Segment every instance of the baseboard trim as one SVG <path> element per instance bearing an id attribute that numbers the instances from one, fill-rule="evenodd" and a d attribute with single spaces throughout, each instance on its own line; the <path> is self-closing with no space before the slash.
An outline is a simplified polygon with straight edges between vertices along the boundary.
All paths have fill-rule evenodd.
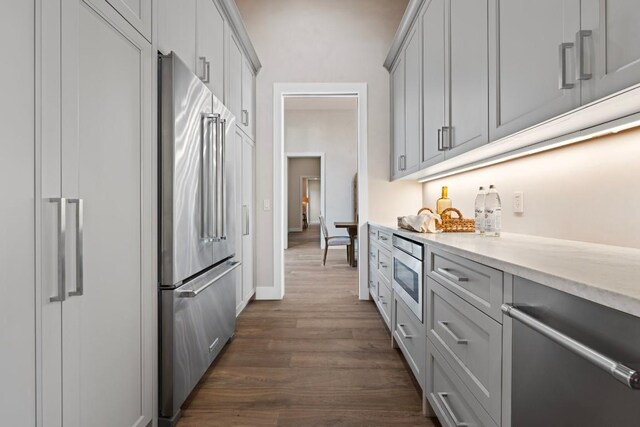
<path id="1" fill-rule="evenodd" d="M 256 294 L 256 290 L 254 289 L 245 301 L 239 305 L 236 309 L 236 316 L 237 318 L 248 305 Z"/>
<path id="2" fill-rule="evenodd" d="M 256 300 L 279 300 L 283 299 L 282 290 L 272 287 L 256 287 Z"/>

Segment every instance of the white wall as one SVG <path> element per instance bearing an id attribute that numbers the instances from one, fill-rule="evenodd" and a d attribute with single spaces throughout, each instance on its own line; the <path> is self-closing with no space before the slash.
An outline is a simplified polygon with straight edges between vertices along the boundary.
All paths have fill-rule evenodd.
<path id="1" fill-rule="evenodd" d="M 421 201 L 420 185 L 414 182 L 389 183 L 389 138 L 390 130 L 389 107 L 389 75 L 382 65 L 407 3 L 402 0 L 236 0 L 249 34 L 263 65 L 257 79 L 257 203 L 262 208 L 264 199 L 273 200 L 273 82 L 366 82 L 368 86 L 368 145 L 369 205 L 370 219 L 383 222 L 394 221 L 398 211 L 413 212 L 419 208 Z M 257 253 L 263 254 L 257 260 L 258 287 L 273 287 L 273 261 L 271 253 L 273 246 L 273 211 L 257 211 Z"/>
<path id="2" fill-rule="evenodd" d="M 288 161 L 288 201 L 287 205 L 288 213 L 288 231 L 300 231 L 302 227 L 302 211 L 301 188 L 301 177 L 306 176 L 315 176 L 319 177 L 321 174 L 321 162 L 319 157 L 313 158 L 290 158 Z"/>
<path id="3" fill-rule="evenodd" d="M 325 217 L 328 230 L 330 235 L 346 235 L 344 230 L 337 230 L 333 225 L 335 221 L 349 221 L 354 219 L 353 208 L 353 180 L 357 170 L 357 112 L 356 108 L 341 110 L 287 110 L 285 105 L 285 117 L 284 121 L 285 137 L 285 152 L 323 152 L 325 159 Z"/>
<path id="4" fill-rule="evenodd" d="M 640 143 L 640 128 L 622 133 L 588 141 L 574 145 L 424 184 L 423 193 L 425 206 L 434 206 L 442 185 L 449 185 L 449 196 L 457 207 L 466 215 L 472 216 L 475 196 L 479 185 L 495 184 L 501 196 L 503 209 L 503 231 L 557 238 L 640 248 L 640 223 L 637 219 L 637 214 L 640 210 Z M 524 191 L 524 215 L 513 214 L 513 191 Z"/>

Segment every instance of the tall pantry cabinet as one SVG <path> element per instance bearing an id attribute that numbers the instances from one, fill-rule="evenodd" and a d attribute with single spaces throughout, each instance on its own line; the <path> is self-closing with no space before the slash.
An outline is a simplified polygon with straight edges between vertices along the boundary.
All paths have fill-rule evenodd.
<path id="1" fill-rule="evenodd" d="M 143 35 L 146 26 L 134 27 L 110 4 L 103 0 L 64 0 L 58 3 L 42 1 L 39 33 L 40 123 L 37 146 L 40 150 L 36 204 L 36 240 L 39 244 L 37 264 L 40 308 L 38 348 L 40 359 L 38 418 L 42 426 L 146 426 L 153 418 L 153 381 L 155 365 L 153 338 L 156 331 L 154 245 L 155 205 L 153 106 L 153 65 L 155 58 L 151 44 Z M 150 7 L 150 2 L 141 2 L 141 7 Z M 115 7 L 123 2 L 114 0 Z"/>

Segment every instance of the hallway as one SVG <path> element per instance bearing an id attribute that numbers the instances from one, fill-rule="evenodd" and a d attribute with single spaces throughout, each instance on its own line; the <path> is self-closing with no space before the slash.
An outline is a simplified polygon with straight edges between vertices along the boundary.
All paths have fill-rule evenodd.
<path id="1" fill-rule="evenodd" d="M 208 372 L 185 406 L 180 426 L 258 426 L 263 425 L 296 426 L 431 426 L 436 425 L 421 415 L 421 397 L 398 351 L 391 348 L 389 334 L 372 302 L 357 300 L 357 269 L 348 267 L 344 250 L 330 250 L 326 267 L 322 267 L 317 226 L 291 236 L 291 248 L 285 253 L 286 293 L 283 301 L 253 301 L 238 318 L 236 336 L 219 360 Z"/>

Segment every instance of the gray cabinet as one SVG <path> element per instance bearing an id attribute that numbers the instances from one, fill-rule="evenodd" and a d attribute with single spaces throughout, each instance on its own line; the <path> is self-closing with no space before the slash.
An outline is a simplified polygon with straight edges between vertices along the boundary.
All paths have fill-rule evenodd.
<path id="1" fill-rule="evenodd" d="M 411 370 L 421 387 L 424 388 L 425 376 L 425 350 L 426 336 L 424 324 L 419 320 L 400 298 L 394 295 L 393 302 L 393 317 L 392 338 L 394 343 L 402 352 Z"/>
<path id="2" fill-rule="evenodd" d="M 491 66 L 490 137 L 495 140 L 531 126 L 580 106 L 580 82 L 575 78 L 576 50 L 574 39 L 580 28 L 580 0 L 511 0 L 494 2 L 495 11 L 490 14 L 491 40 L 490 62 Z"/>
<path id="3" fill-rule="evenodd" d="M 405 141 L 403 167 L 402 174 L 408 174 L 414 172 L 418 169 L 420 162 L 420 153 L 422 142 L 421 85 L 422 87 L 422 42 L 419 22 L 416 22 L 413 29 L 408 36 L 407 45 L 404 53 L 405 59 Z"/>
<path id="4" fill-rule="evenodd" d="M 197 64 L 196 68 L 197 74 L 217 98 L 226 103 L 224 96 L 224 44 L 225 22 L 223 15 L 214 0 L 197 0 L 196 11 L 197 11 L 196 22 L 196 48 Z"/>
<path id="5" fill-rule="evenodd" d="M 241 80 L 242 82 L 242 94 L 241 99 L 242 101 L 240 117 L 239 121 L 246 134 L 253 140 L 255 140 L 255 74 L 249 60 L 245 57 L 242 62 Z"/>
<path id="6" fill-rule="evenodd" d="M 488 9 L 489 0 L 447 0 L 445 33 L 448 37 L 448 75 L 450 79 L 448 90 L 450 116 L 447 125 L 446 147 L 445 158 L 450 158 L 487 143 L 488 139 Z"/>
<path id="7" fill-rule="evenodd" d="M 581 35 L 576 35 L 576 49 L 580 51 L 576 56 L 580 62 L 578 72 L 583 75 L 583 104 L 595 100 L 640 83 L 640 3 L 636 0 L 582 0 L 581 18 L 583 31 Z"/>
<path id="8" fill-rule="evenodd" d="M 391 163 L 392 178 L 399 178 L 403 173 L 403 168 L 402 164 L 404 160 L 405 140 L 405 64 L 402 54 L 397 60 L 390 73 L 391 96 L 392 138 Z"/>
<path id="9" fill-rule="evenodd" d="M 237 125 L 241 127 L 241 122 L 240 122 L 242 106 L 242 75 L 243 63 L 242 50 L 239 43 L 234 35 L 232 33 L 229 37 L 228 58 L 228 95 L 226 99 L 226 104 L 230 111 L 236 118 Z"/>
<path id="10" fill-rule="evenodd" d="M 255 257 L 255 208 L 254 204 L 255 194 L 255 143 L 236 126 L 236 145 L 238 149 L 236 153 L 236 164 L 237 190 L 236 199 L 238 204 L 237 209 L 237 239 L 240 243 L 237 247 L 236 258 L 242 262 L 242 267 L 238 269 L 236 285 L 236 315 L 240 314 L 254 296 L 256 288 L 254 267 Z"/>
<path id="11" fill-rule="evenodd" d="M 423 113 L 422 117 L 423 135 L 421 162 L 420 167 L 422 168 L 430 166 L 444 160 L 444 149 L 442 145 L 442 128 L 448 120 L 448 112 L 446 108 L 448 101 L 445 97 L 446 78 L 445 55 L 445 0 L 431 0 L 424 9 L 420 18 L 422 27 L 422 73 L 423 81 L 422 85 Z"/>

